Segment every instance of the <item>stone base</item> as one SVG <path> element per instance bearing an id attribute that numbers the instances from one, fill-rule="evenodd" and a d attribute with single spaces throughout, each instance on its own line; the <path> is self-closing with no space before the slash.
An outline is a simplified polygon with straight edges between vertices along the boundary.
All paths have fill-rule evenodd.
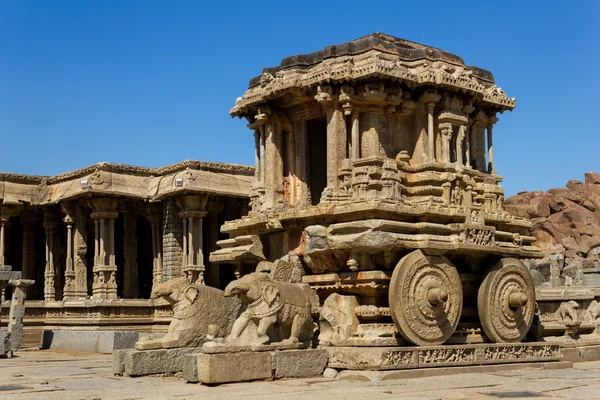
<path id="1" fill-rule="evenodd" d="M 581 346 L 565 347 L 561 348 L 564 360 L 568 361 L 577 362 L 596 361 L 600 360 L 600 345 L 585 345 Z"/>
<path id="2" fill-rule="evenodd" d="M 404 379 L 416 379 L 420 378 L 456 375 L 470 373 L 481 373 L 485 374 L 509 371 L 513 373 L 516 369 L 539 370 L 551 370 L 572 368 L 574 363 L 567 361 L 550 361 L 552 362 L 524 363 L 520 363 L 516 366 L 512 364 L 480 365 L 453 367 L 425 368 L 406 370 L 387 370 L 379 371 L 357 370 L 343 370 L 338 373 L 335 369 L 328 369 L 330 377 L 324 376 L 325 378 L 346 381 L 371 381 L 375 382 L 382 381 Z"/>
<path id="3" fill-rule="evenodd" d="M 582 335 L 575 338 L 572 338 L 568 336 L 556 337 L 550 337 L 545 339 L 550 343 L 560 344 L 563 357 L 563 360 L 575 362 L 596 361 L 600 360 L 600 335 L 593 334 L 591 335 Z"/>
<path id="4" fill-rule="evenodd" d="M 246 351 L 259 352 L 279 350 L 284 350 L 307 349 L 310 345 L 310 341 L 305 342 L 291 343 L 279 343 L 255 345 L 234 345 L 225 343 L 213 342 L 208 342 L 203 345 L 201 349 L 202 353 L 210 354 L 221 353 L 248 352 Z"/>
<path id="5" fill-rule="evenodd" d="M 461 345 L 426 347 L 365 347 L 361 348 L 351 347 L 332 347 L 326 349 L 329 355 L 329 362 L 328 367 L 338 369 L 361 370 L 395 370 L 421 368 L 497 364 L 531 362 L 561 361 L 561 350 L 560 345 L 547 343 L 516 343 L 514 344 L 483 344 Z"/>
<path id="6" fill-rule="evenodd" d="M 149 375 L 172 375 L 182 372 L 186 356 L 197 350 L 194 348 L 178 348 L 176 349 L 138 350 L 134 349 L 120 350 L 114 350 L 113 355 L 112 370 L 115 375 L 142 376 Z"/>
<path id="7" fill-rule="evenodd" d="M 5 357 L 12 354 L 11 337 L 11 333 L 6 331 L 0 331 L 0 357 Z"/>
<path id="8" fill-rule="evenodd" d="M 201 353 L 188 355 L 184 366 L 183 377 L 188 382 L 198 382 L 211 385 L 224 383 L 287 378 L 303 378 L 321 375 L 327 364 L 328 357 L 326 349 L 303 349 L 301 350 L 288 350 L 255 352 L 251 351 L 228 353 Z"/>
<path id="9" fill-rule="evenodd" d="M 139 332 L 101 331 L 71 331 L 57 330 L 55 331 L 44 331 L 43 349 L 50 349 L 73 350 L 111 354 L 115 350 L 135 348 L 135 344 L 139 339 Z"/>

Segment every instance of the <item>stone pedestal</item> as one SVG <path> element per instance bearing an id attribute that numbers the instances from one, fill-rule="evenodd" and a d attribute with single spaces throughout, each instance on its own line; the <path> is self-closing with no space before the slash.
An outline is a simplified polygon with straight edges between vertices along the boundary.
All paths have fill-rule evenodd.
<path id="1" fill-rule="evenodd" d="M 192 348 L 178 348 L 176 349 L 138 350 L 132 349 L 113 351 L 113 359 L 112 370 L 115 375 L 142 376 L 160 374 L 174 374 L 182 372 L 184 363 L 186 360 L 186 355 L 190 354 L 196 349 Z"/>
<path id="2" fill-rule="evenodd" d="M 129 349 L 134 348 L 135 344 L 139 339 L 139 332 L 115 331 L 94 331 L 46 330 L 44 333 L 44 343 L 43 347 L 49 349 L 72 350 L 110 354 L 116 350 Z"/>
<path id="3" fill-rule="evenodd" d="M 328 367 L 339 369 L 360 370 L 397 370 L 419 368 L 478 365 L 513 363 L 559 361 L 561 357 L 561 350 L 559 345 L 540 342 L 536 343 L 473 344 L 469 345 L 406 347 L 335 347 L 327 348 L 329 359 Z"/>
<path id="4" fill-rule="evenodd" d="M 184 364 L 183 375 L 186 382 L 198 382 L 206 384 L 218 384 L 232 382 L 238 382 L 287 378 L 302 378 L 320 376 L 327 365 L 328 357 L 326 350 L 322 349 L 303 349 L 301 350 L 266 351 L 244 351 L 233 353 L 216 353 L 210 354 L 200 353 L 188 355 Z"/>

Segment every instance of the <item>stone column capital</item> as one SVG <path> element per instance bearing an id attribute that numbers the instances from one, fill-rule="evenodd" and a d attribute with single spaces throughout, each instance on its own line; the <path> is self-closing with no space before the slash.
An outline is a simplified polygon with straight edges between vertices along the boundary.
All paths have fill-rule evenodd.
<path id="1" fill-rule="evenodd" d="M 494 115 L 489 117 L 488 117 L 487 121 L 488 123 L 488 127 L 490 127 L 491 128 L 494 124 L 498 122 L 498 118 Z"/>
<path id="2" fill-rule="evenodd" d="M 182 211 L 178 213 L 179 217 L 184 218 L 202 218 L 206 216 L 207 215 L 207 211 Z"/>
<path id="3" fill-rule="evenodd" d="M 181 211 L 204 211 L 208 200 L 208 196 L 198 195 L 186 195 L 181 197 L 176 198 L 175 201 L 177 205 Z"/>
<path id="4" fill-rule="evenodd" d="M 430 92 L 426 92 L 421 96 L 420 100 L 424 103 L 429 107 L 433 107 L 440 99 L 441 101 L 441 95 L 437 93 Z"/>
<path id="5" fill-rule="evenodd" d="M 335 101 L 333 93 L 333 88 L 328 85 L 319 85 L 317 88 L 317 93 L 314 97 L 316 101 L 320 103 L 321 105 L 326 107 L 330 107 L 334 106 Z"/>
<path id="6" fill-rule="evenodd" d="M 95 211 L 90 214 L 90 217 L 94 220 L 100 219 L 104 219 L 113 220 L 117 218 L 119 213 L 116 211 Z"/>
<path id="7" fill-rule="evenodd" d="M 117 198 L 107 197 L 97 197 L 99 198 L 94 198 L 86 200 L 86 204 L 96 212 L 96 213 L 101 212 L 116 212 L 119 202 Z"/>

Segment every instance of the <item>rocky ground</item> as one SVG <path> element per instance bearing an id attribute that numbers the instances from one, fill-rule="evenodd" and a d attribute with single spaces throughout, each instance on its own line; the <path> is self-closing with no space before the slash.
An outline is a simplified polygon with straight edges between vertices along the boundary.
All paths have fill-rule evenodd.
<path id="1" fill-rule="evenodd" d="M 319 378 L 233 384 L 211 387 L 195 384 L 187 384 L 181 379 L 170 377 L 149 377 L 139 378 L 115 377 L 111 372 L 111 356 L 94 353 L 46 351 L 20 352 L 18 357 L 10 359 L 0 359 L 0 399 L 23 400 L 42 399 L 46 400 L 139 399 L 283 399 L 289 400 L 330 399 L 495 399 L 504 398 L 567 399 L 600 399 L 600 362 L 578 363 L 573 368 L 544 370 L 514 366 L 503 372 L 462 373 L 457 375 L 375 381 L 336 381 Z"/>
<path id="2" fill-rule="evenodd" d="M 600 262 L 600 174 L 595 172 L 587 172 L 583 182 L 575 180 L 568 181 L 565 188 L 552 189 L 547 191 L 522 192 L 505 200 L 506 210 L 511 214 L 531 219 L 533 223 L 533 229 L 532 233 L 537 239 L 536 243 L 546 255 L 545 260 L 535 263 L 535 267 L 547 280 L 549 273 L 549 255 L 558 255 L 561 259 L 562 279 L 569 281 L 575 278 L 577 269 L 583 269 L 597 268 Z"/>

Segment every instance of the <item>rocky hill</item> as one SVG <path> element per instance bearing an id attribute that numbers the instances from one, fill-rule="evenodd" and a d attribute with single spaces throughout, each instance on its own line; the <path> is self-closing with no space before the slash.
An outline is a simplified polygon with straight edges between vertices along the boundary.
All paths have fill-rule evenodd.
<path id="1" fill-rule="evenodd" d="M 562 260 L 560 264 L 562 280 L 568 283 L 578 275 L 578 271 L 595 269 L 599 268 L 600 252 L 600 174 L 595 172 L 587 172 L 585 176 L 584 182 L 572 180 L 567 183 L 565 188 L 552 189 L 547 191 L 521 192 L 505 201 L 506 210 L 511 214 L 531 219 L 533 223 L 532 235 L 536 237 L 538 245 L 547 256 L 544 260 L 533 263 L 532 267 L 541 273 L 545 280 L 549 279 L 549 267 L 551 258 Z M 538 281 L 542 276 L 538 276 Z"/>

